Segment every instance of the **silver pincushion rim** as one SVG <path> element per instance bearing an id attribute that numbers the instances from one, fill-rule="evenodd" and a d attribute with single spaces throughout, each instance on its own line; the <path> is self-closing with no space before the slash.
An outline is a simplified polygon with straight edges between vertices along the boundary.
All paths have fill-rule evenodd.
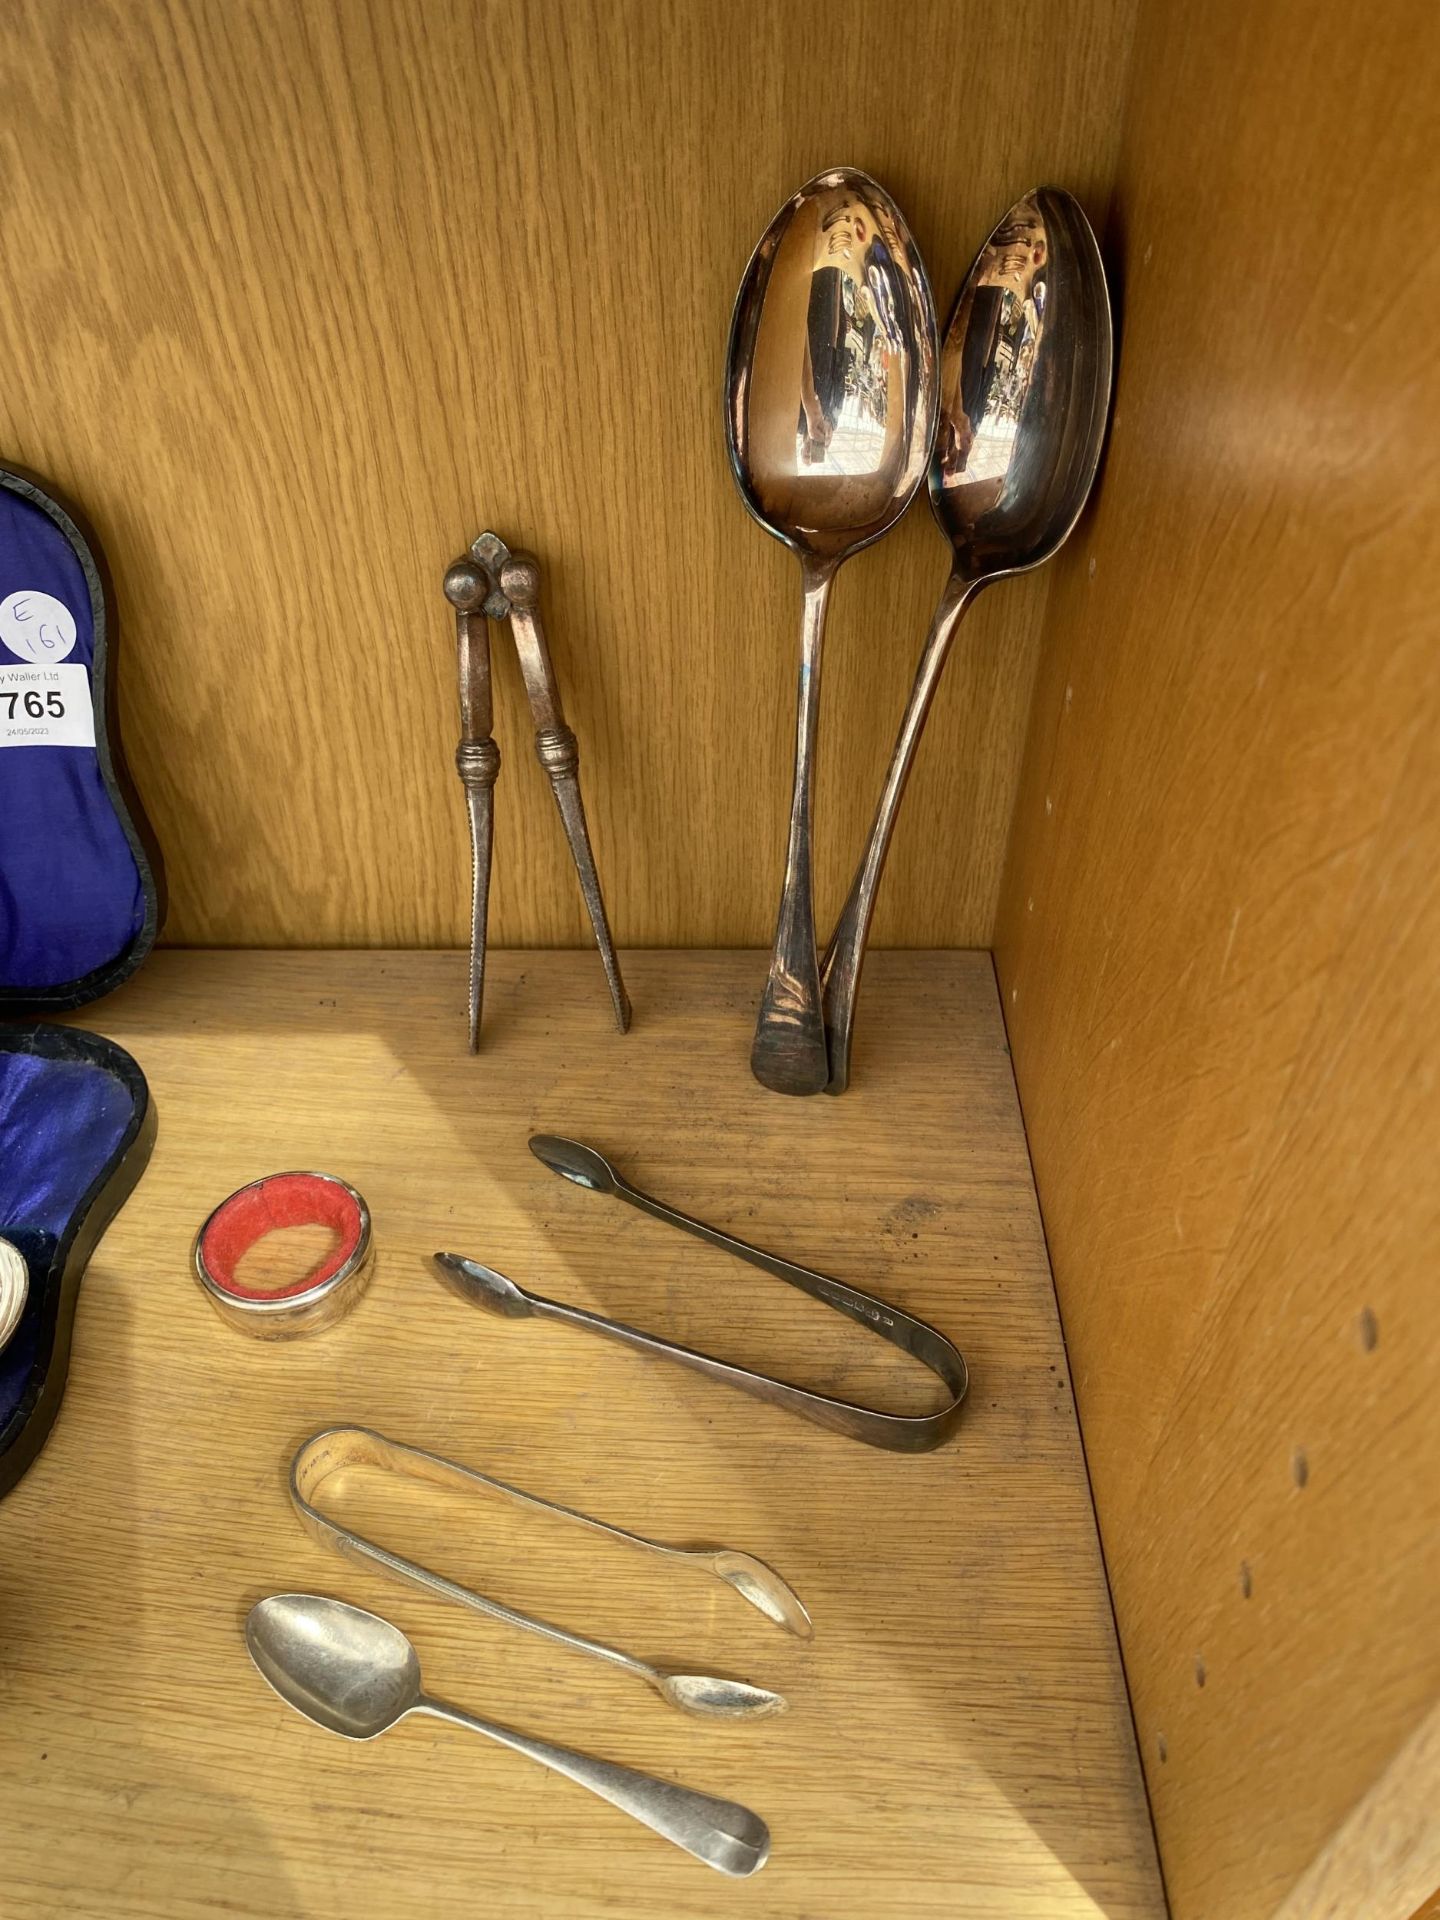
<path id="1" fill-rule="evenodd" d="M 284 1338 L 319 1331 L 345 1315 L 367 1290 L 373 1269 L 372 1219 L 367 1203 L 357 1189 L 338 1176 L 315 1169 L 289 1169 L 260 1177 L 228 1196 L 209 1215 L 196 1236 L 192 1249 L 192 1270 L 199 1285 L 221 1317 L 238 1330 L 262 1339 Z M 300 1290 L 271 1296 L 250 1296 L 234 1292 L 212 1274 L 204 1258 L 204 1239 L 213 1220 L 241 1195 L 271 1179 L 297 1177 L 317 1180 L 345 1191 L 357 1206 L 360 1223 L 359 1239 L 352 1253 L 335 1273 Z"/>
<path id="2" fill-rule="evenodd" d="M 8 1240 L 0 1237 L 0 1352 L 5 1349 L 19 1325 L 28 1299 L 29 1287 L 28 1265 L 19 1250 Z"/>

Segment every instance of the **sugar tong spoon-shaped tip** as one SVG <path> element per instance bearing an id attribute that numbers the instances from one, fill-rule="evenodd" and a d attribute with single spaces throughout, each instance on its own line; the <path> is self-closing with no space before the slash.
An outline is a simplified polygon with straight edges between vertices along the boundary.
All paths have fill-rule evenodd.
<path id="1" fill-rule="evenodd" d="M 625 1188 L 628 1197 L 639 1193 L 598 1149 L 566 1137 L 542 1133 L 531 1136 L 528 1145 L 533 1155 L 558 1175 L 588 1190 L 609 1194 L 618 1194 Z"/>
<path id="2" fill-rule="evenodd" d="M 552 1744 L 481 1719 L 422 1692 L 419 1657 L 407 1636 L 391 1623 L 358 1607 L 325 1596 L 292 1593 L 269 1596 L 250 1610 L 245 1629 L 246 1647 L 259 1673 L 286 1703 L 324 1729 L 354 1741 L 373 1740 L 411 1714 L 424 1714 L 479 1733 L 588 1789 L 702 1862 L 731 1877 L 745 1877 L 761 1869 L 768 1856 L 770 1837 L 764 1821 L 743 1806 Z"/>
<path id="3" fill-rule="evenodd" d="M 940 424 L 928 477 L 931 511 L 952 549 L 952 568 L 922 653 L 864 854 L 822 964 L 823 1002 L 830 1065 L 829 1092 L 839 1094 L 847 1084 L 855 1004 L 874 904 L 900 804 L 934 695 L 960 620 L 980 590 L 992 582 L 1043 565 L 1068 538 L 1091 490 L 1102 450 L 1112 388 L 1113 346 L 1111 313 L 1103 265 L 1092 230 L 1079 203 L 1063 188 L 1041 187 L 1022 197 L 1001 220 L 973 263 L 948 322 L 941 356 Z"/>
<path id="4" fill-rule="evenodd" d="M 772 957 L 751 1054 L 754 1077 L 773 1091 L 798 1095 L 819 1092 L 829 1081 L 811 879 L 811 795 L 818 720 L 821 653 L 830 588 L 840 563 L 884 534 L 909 505 L 923 478 L 937 424 L 937 329 L 933 300 L 918 249 L 896 204 L 870 175 L 840 167 L 815 176 L 781 208 L 757 244 L 738 290 L 727 353 L 725 411 L 728 451 L 736 484 L 751 515 L 801 559 L 803 606 L 794 770 L 785 873 Z"/>

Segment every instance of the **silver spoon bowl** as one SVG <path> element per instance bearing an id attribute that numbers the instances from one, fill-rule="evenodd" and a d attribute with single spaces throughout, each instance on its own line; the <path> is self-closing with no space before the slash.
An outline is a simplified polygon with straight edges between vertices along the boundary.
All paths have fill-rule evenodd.
<path id="1" fill-rule="evenodd" d="M 423 1693 L 418 1655 L 405 1633 L 377 1615 L 326 1596 L 293 1593 L 270 1596 L 251 1609 L 245 1628 L 246 1646 L 260 1674 L 289 1705 L 328 1731 L 354 1741 L 373 1740 L 411 1714 L 425 1714 L 477 1732 L 590 1790 L 698 1859 L 731 1877 L 747 1877 L 766 1863 L 770 1836 L 763 1820 L 743 1807 L 486 1722 Z"/>
<path id="2" fill-rule="evenodd" d="M 811 797 L 823 635 L 830 585 L 841 561 L 880 537 L 909 505 L 923 478 L 937 424 L 937 331 L 933 301 L 919 252 L 896 205 L 874 179 L 853 169 L 834 169 L 812 178 L 774 217 L 751 257 L 736 299 L 727 360 L 725 411 L 729 452 L 736 483 L 752 516 L 797 554 L 802 564 L 803 612 L 794 773 L 784 882 L 772 960 L 752 1048 L 751 1069 L 763 1085 L 791 1095 L 818 1092 L 829 1081 L 811 881 Z"/>
<path id="3" fill-rule="evenodd" d="M 932 512 L 952 549 L 952 568 L 922 654 L 867 845 L 822 966 L 823 1000 L 832 1094 L 847 1087 L 855 1002 L 876 896 L 899 806 L 935 691 L 960 619 L 978 592 L 992 582 L 1040 566 L 1064 543 L 1084 507 L 1098 468 L 1111 399 L 1113 354 L 1111 314 L 1103 266 L 1092 230 L 1077 200 L 1063 189 L 1041 186 L 1015 203 L 980 249 L 948 322 L 941 360 L 940 423 L 928 476 Z"/>

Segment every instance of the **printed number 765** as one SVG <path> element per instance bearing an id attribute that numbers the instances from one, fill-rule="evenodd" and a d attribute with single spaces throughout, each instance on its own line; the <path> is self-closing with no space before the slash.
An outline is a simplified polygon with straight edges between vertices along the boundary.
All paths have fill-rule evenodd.
<path id="1" fill-rule="evenodd" d="M 16 718 L 18 704 L 26 717 L 37 720 L 46 717 L 63 718 L 65 710 L 61 693 L 55 689 L 48 690 L 43 697 L 38 690 L 30 689 L 21 694 L 19 689 L 0 690 L 0 700 L 7 703 L 6 718 L 12 720 Z"/>

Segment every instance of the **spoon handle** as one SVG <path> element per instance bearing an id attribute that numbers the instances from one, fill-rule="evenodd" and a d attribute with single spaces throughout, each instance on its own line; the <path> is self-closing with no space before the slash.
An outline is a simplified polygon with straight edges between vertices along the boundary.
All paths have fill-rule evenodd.
<path id="1" fill-rule="evenodd" d="M 828 1047 L 829 1077 L 826 1091 L 835 1095 L 847 1088 L 854 1011 L 875 902 L 900 804 L 955 630 L 980 583 L 962 580 L 958 573 L 952 572 L 936 609 L 895 744 L 867 844 L 822 964 L 823 1008 Z"/>
<path id="2" fill-rule="evenodd" d="M 814 756 L 818 721 L 821 652 L 830 587 L 838 561 L 803 557 L 804 590 L 794 775 L 785 876 L 769 975 L 762 1000 L 751 1055 L 752 1074 L 771 1091 L 805 1096 L 823 1090 L 829 1078 L 814 919 L 811 867 L 811 804 Z"/>
<path id="3" fill-rule="evenodd" d="M 769 1855 L 769 1831 L 762 1819 L 745 1807 L 490 1723 L 441 1701 L 422 1696 L 412 1709 L 476 1732 L 591 1791 L 707 1865 L 732 1877 L 745 1877 L 761 1869 Z"/>

